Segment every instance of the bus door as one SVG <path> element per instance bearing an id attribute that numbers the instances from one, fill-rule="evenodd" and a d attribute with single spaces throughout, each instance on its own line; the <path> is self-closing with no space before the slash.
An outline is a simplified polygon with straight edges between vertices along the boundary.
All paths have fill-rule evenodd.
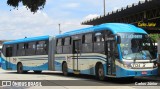
<path id="1" fill-rule="evenodd" d="M 78 67 L 79 62 L 77 61 L 80 59 L 78 59 L 80 55 L 81 50 L 80 46 L 81 48 L 81 40 L 73 40 L 73 68 L 74 72 L 79 72 L 79 65 Z"/>
<path id="2" fill-rule="evenodd" d="M 106 65 L 107 73 L 105 74 L 109 75 L 113 75 L 114 77 L 115 73 L 116 69 L 115 71 L 116 67 L 115 66 L 115 56 L 114 58 L 115 54 L 115 42 L 114 38 L 112 39 L 108 39 L 105 44 L 106 46 L 105 45 L 106 49 L 105 47 L 106 51 L 106 54 L 107 58 L 106 56 L 107 60 Z"/>
<path id="3" fill-rule="evenodd" d="M 6 63 L 6 67 L 7 69 L 11 69 L 11 63 L 10 65 L 11 59 L 10 57 L 12 57 L 12 51 L 13 51 L 12 47 L 7 47 L 6 50 L 6 58 L 7 62 Z"/>

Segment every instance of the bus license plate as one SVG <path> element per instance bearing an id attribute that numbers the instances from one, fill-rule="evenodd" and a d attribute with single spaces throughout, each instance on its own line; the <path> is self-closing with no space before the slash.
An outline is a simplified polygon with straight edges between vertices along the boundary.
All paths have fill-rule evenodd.
<path id="1" fill-rule="evenodd" d="M 145 75 L 148 73 L 144 71 L 143 70 L 142 74 Z"/>

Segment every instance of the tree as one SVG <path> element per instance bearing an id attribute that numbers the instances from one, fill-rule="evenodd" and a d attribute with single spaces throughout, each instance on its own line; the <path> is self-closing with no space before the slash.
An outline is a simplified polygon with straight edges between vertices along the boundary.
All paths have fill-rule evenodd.
<path id="1" fill-rule="evenodd" d="M 156 42 L 158 41 L 159 38 L 160 40 L 160 34 L 150 34 L 151 39 Z"/>
<path id="2" fill-rule="evenodd" d="M 26 6 L 27 9 L 31 9 L 29 10 L 34 13 L 38 11 L 37 10 L 41 9 L 39 10 L 43 9 L 46 2 L 46 0 L 8 0 L 7 3 L 9 5 L 15 8 L 18 8 L 20 2 L 22 2 L 23 6 Z"/>

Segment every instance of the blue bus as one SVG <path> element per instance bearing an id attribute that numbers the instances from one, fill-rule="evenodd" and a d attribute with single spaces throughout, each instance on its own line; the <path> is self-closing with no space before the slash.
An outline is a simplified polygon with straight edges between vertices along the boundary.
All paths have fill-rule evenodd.
<path id="1" fill-rule="evenodd" d="M 18 40 L 3 43 L 2 56 L 2 68 L 6 70 L 10 69 L 11 70 L 17 70 L 18 73 L 25 73 L 30 70 L 32 70 L 36 73 L 40 73 L 44 70 L 58 71 L 62 71 L 64 75 L 68 75 L 69 73 L 80 74 L 95 75 L 99 80 L 103 80 L 107 77 L 111 77 L 120 78 L 125 77 L 146 76 L 157 75 L 158 71 L 156 55 L 157 52 L 155 51 L 153 43 L 147 33 L 142 29 L 129 24 L 117 23 L 108 23 L 86 28 L 68 32 L 58 35 L 54 37 L 46 36 L 30 38 L 26 38 Z"/>
<path id="2" fill-rule="evenodd" d="M 40 37 L 26 38 L 12 41 L 6 42 L 3 43 L 2 54 L 1 53 L 2 59 L 2 69 L 9 70 L 17 70 L 18 73 L 26 73 L 30 70 L 34 70 L 35 73 L 41 73 L 42 70 L 48 70 L 48 52 L 49 36 L 42 36 Z"/>

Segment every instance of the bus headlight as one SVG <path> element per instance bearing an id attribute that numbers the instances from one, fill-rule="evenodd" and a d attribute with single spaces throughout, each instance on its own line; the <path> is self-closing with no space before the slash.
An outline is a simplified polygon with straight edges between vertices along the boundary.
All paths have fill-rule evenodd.
<path id="1" fill-rule="evenodd" d="M 156 64 L 156 67 L 158 67 L 158 64 Z"/>
<path id="2" fill-rule="evenodd" d="M 158 67 L 158 64 L 156 62 L 155 67 Z"/>
<path id="3" fill-rule="evenodd" d="M 157 62 L 154 62 L 154 67 L 153 65 L 154 69 L 156 67 L 158 67 L 158 66 Z"/>

